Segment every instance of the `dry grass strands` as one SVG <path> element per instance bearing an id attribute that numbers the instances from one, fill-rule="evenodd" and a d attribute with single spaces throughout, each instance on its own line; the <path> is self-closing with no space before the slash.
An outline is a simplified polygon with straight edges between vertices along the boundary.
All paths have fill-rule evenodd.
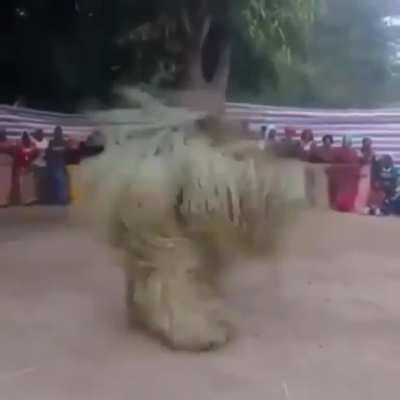
<path id="1" fill-rule="evenodd" d="M 238 139 L 230 143 L 221 125 L 198 130 L 195 122 L 201 115 L 163 106 L 147 95 L 131 90 L 124 90 L 127 104 L 143 103 L 142 109 L 113 110 L 95 115 L 96 120 L 105 123 L 103 130 L 107 137 L 107 147 L 104 154 L 86 163 L 82 173 L 83 199 L 80 205 L 88 222 L 114 247 L 123 251 L 127 281 L 127 301 L 129 312 L 133 313 L 148 330 L 158 335 L 173 348 L 189 350 L 206 350 L 223 344 L 230 338 L 230 326 L 218 297 L 217 276 L 232 254 L 245 254 L 249 256 L 270 254 L 292 208 L 291 190 L 284 186 L 288 177 L 282 176 L 281 161 L 256 149 L 254 143 Z"/>

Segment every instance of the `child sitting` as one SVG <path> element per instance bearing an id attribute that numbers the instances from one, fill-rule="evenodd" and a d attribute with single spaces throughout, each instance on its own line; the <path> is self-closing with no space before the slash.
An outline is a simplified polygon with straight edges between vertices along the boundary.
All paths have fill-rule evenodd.
<path id="1" fill-rule="evenodd" d="M 390 193 L 387 193 L 384 200 L 383 205 L 381 210 L 383 215 L 400 215 L 400 185 L 396 185 L 398 186 Z"/>
<path id="2" fill-rule="evenodd" d="M 372 192 L 370 198 L 370 205 L 366 213 L 377 215 L 386 214 L 384 215 L 393 214 L 390 210 L 394 209 L 398 194 L 397 191 L 400 189 L 398 183 L 398 174 L 396 168 L 390 155 L 385 155 L 378 162 L 373 170 L 372 185 Z"/>

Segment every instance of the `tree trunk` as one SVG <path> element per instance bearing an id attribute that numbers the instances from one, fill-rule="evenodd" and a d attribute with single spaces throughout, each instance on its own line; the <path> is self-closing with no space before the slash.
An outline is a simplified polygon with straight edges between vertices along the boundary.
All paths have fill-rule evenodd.
<path id="1" fill-rule="evenodd" d="M 219 115 L 224 112 L 226 94 L 230 70 L 230 62 L 231 36 L 223 19 L 217 19 L 209 15 L 205 15 L 202 19 L 201 23 L 194 25 L 197 29 L 191 36 L 186 55 L 183 68 L 183 78 L 182 82 L 183 96 L 182 100 L 184 105 L 191 108 L 203 110 L 212 115 Z"/>
<path id="2" fill-rule="evenodd" d="M 198 31 L 194 33 L 192 38 L 191 38 L 186 51 L 186 57 L 183 68 L 183 87 L 190 90 L 195 90 L 202 89 L 205 83 L 202 68 L 202 53 L 203 47 L 211 26 L 212 20 L 211 16 L 206 16 Z"/>

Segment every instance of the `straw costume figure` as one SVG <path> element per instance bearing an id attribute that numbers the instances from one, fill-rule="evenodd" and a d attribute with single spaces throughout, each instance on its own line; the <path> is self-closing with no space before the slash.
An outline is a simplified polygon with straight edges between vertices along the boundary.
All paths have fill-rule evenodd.
<path id="1" fill-rule="evenodd" d="M 126 277 L 126 301 L 129 314 L 149 331 L 159 337 L 174 349 L 198 351 L 214 348 L 226 343 L 231 336 L 232 328 L 219 301 L 218 282 L 229 270 L 224 268 L 235 254 L 263 255 L 270 253 L 296 196 L 292 190 L 292 180 L 284 178 L 280 162 L 257 148 L 257 143 L 230 139 L 226 141 L 223 129 L 213 129 L 194 122 L 203 116 L 182 109 L 166 107 L 144 93 L 126 89 L 121 91 L 128 107 L 99 113 L 93 116 L 107 139 L 106 150 L 101 155 L 85 163 L 82 176 L 82 206 L 97 232 L 101 232 L 112 247 L 121 250 Z"/>

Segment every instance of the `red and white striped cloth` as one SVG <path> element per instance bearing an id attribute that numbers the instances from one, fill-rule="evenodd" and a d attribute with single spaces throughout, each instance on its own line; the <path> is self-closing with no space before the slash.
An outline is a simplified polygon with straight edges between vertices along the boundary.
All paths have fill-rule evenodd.
<path id="1" fill-rule="evenodd" d="M 67 137 L 78 141 L 83 140 L 93 132 L 94 126 L 85 116 L 76 114 L 66 114 L 42 111 L 3 105 L 0 105 L 0 130 L 5 128 L 10 138 L 16 138 L 20 136 L 22 132 L 26 132 L 30 133 L 37 129 L 42 129 L 46 135 L 50 135 L 56 126 L 61 126 L 64 132 Z"/>
<path id="2" fill-rule="evenodd" d="M 396 164 L 400 165 L 400 108 L 364 109 L 311 109 L 288 107 L 280 107 L 256 105 L 244 103 L 228 103 L 226 111 L 228 119 L 247 121 L 251 130 L 259 131 L 263 125 L 274 124 L 277 128 L 278 132 L 282 133 L 285 127 L 295 127 L 299 136 L 303 129 L 308 128 L 312 129 L 316 140 L 321 141 L 323 135 L 331 133 L 339 146 L 343 135 L 351 136 L 355 147 L 360 147 L 363 138 L 368 137 L 372 139 L 374 148 L 378 155 L 391 154 Z"/>
<path id="3" fill-rule="evenodd" d="M 239 120 L 247 122 L 251 130 L 258 131 L 264 125 L 274 124 L 281 133 L 285 127 L 292 127 L 297 129 L 298 135 L 305 128 L 313 129 L 316 140 L 320 141 L 322 136 L 326 134 L 332 134 L 338 144 L 344 134 L 351 136 L 355 147 L 359 147 L 362 139 L 367 136 L 373 140 L 375 150 L 378 155 L 391 154 L 397 164 L 400 164 L 400 108 L 366 109 L 335 110 L 323 109 L 311 109 L 288 107 L 265 106 L 242 103 L 227 103 L 226 110 L 226 117 L 231 120 Z M 51 134 L 57 125 L 62 126 L 65 134 L 72 139 L 79 140 L 85 139 L 95 128 L 94 124 L 83 115 L 48 112 L 10 106 L 0 105 L 0 128 L 6 129 L 10 136 L 18 137 L 24 131 L 30 132 L 41 127 L 46 134 Z"/>

